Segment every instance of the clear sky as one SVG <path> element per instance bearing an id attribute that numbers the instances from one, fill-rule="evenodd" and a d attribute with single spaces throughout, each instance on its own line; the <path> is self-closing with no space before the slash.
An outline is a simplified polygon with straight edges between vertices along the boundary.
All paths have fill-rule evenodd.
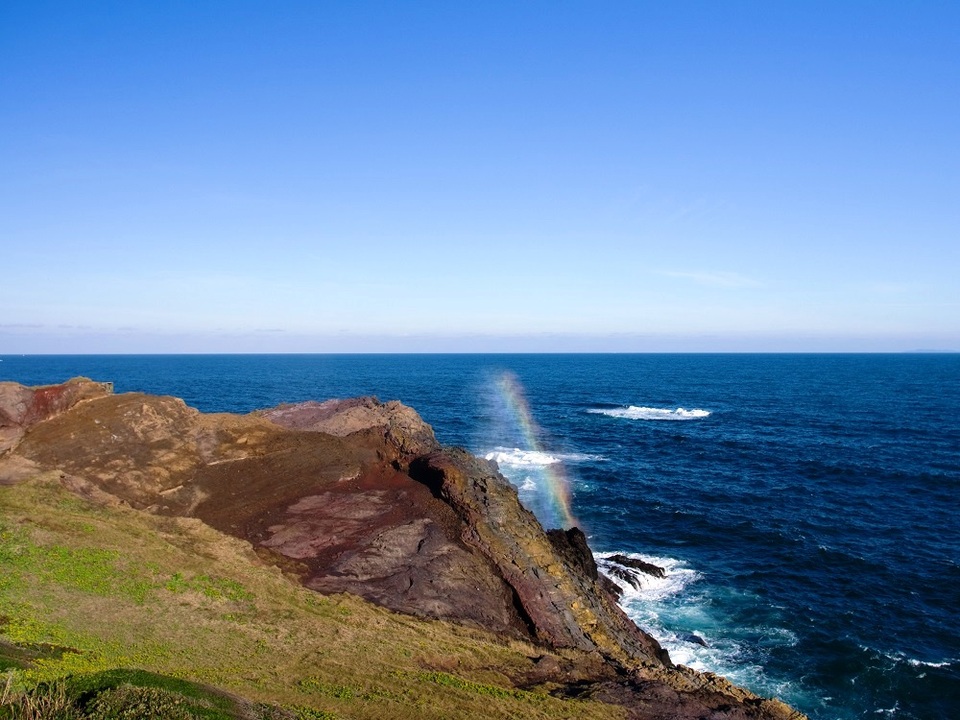
<path id="1" fill-rule="evenodd" d="M 609 351 L 841 351 L 960 350 L 960 2 L 239 2 L 57 2 L 2 0 L 0 21 L 0 354 L 44 352 Z"/>

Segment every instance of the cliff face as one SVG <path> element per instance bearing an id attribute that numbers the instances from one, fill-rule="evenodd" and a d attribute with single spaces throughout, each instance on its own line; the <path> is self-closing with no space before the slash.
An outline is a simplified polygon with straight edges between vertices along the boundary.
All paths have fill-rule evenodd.
<path id="1" fill-rule="evenodd" d="M 369 398 L 285 406 L 245 416 L 198 413 L 177 399 L 136 394 L 112 395 L 110 385 L 76 379 L 60 387 L 33 389 L 0 382 L 0 482 L 17 482 L 41 470 L 58 470 L 65 486 L 100 503 L 123 503 L 151 513 L 195 517 L 216 529 L 250 542 L 265 561 L 279 565 L 309 588 L 325 593 L 349 592 L 396 611 L 417 616 L 452 620 L 572 653 L 569 667 L 540 667 L 538 681 L 568 682 L 569 694 L 591 695 L 625 707 L 631 717 L 800 717 L 779 702 L 763 700 L 714 677 L 675 667 L 655 639 L 638 629 L 621 611 L 596 568 L 580 530 L 545 532 L 534 516 L 520 505 L 515 489 L 488 463 L 458 448 L 441 448 L 429 426 L 410 408 Z"/>
<path id="2" fill-rule="evenodd" d="M 637 658 L 671 665 L 668 655 L 653 638 L 640 631 L 623 613 L 598 581 L 582 532 L 576 529 L 548 537 L 534 516 L 519 503 L 515 489 L 486 462 L 460 449 L 448 448 L 415 459 L 410 467 L 410 475 L 428 486 L 434 494 L 452 507 L 461 523 L 460 539 L 489 560 L 515 593 L 517 602 L 537 639 L 555 647 L 571 647 L 588 651 L 597 651 L 624 663 Z M 577 553 L 578 546 L 587 552 Z"/>

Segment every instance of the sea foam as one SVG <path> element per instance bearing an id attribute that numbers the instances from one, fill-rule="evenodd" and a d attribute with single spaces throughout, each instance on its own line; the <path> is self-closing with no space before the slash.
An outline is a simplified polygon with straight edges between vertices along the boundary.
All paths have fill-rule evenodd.
<path id="1" fill-rule="evenodd" d="M 569 463 L 600 461 L 604 460 L 603 456 L 577 453 L 560 453 L 499 447 L 483 455 L 485 459 L 494 461 L 500 466 L 516 468 L 544 467 L 562 462 Z"/>
<path id="2" fill-rule="evenodd" d="M 762 664 L 756 660 L 774 646 L 792 646 L 798 643 L 798 637 L 788 629 L 769 625 L 750 627 L 732 626 L 713 610 L 711 601 L 697 585 L 702 575 L 678 559 L 633 553 L 600 552 L 594 554 L 599 570 L 622 589 L 619 605 L 635 622 L 656 638 L 669 653 L 673 661 L 700 671 L 716 672 L 736 682 L 776 696 L 796 696 L 799 689 L 793 682 L 772 682 L 764 673 Z M 609 559 L 617 553 L 655 565 L 664 570 L 664 577 L 658 578 L 637 569 L 626 567 Z M 632 582 L 611 573 L 610 567 L 629 573 Z"/>
<path id="3" fill-rule="evenodd" d="M 617 418 L 637 420 L 683 421 L 700 419 L 710 416 L 712 412 L 697 408 L 690 410 L 680 407 L 674 409 L 639 406 L 630 406 L 625 408 L 599 408 L 589 409 L 587 413 L 600 414 Z"/>
<path id="4" fill-rule="evenodd" d="M 681 561 L 671 558 L 629 553 L 602 552 L 593 554 L 600 570 L 622 589 L 621 605 L 626 605 L 634 601 L 649 601 L 660 600 L 681 593 L 686 586 L 697 579 L 699 575 L 696 571 L 685 566 Z M 633 584 L 619 577 L 609 574 L 609 568 L 614 565 L 608 558 L 618 554 L 654 565 L 664 570 L 664 577 L 659 578 L 637 569 L 618 565 L 619 569 L 629 574 L 633 579 Z"/>

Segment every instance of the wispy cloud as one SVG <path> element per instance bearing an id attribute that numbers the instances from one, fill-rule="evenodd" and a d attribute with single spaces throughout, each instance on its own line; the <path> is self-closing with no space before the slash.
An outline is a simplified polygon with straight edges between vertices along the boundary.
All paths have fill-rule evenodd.
<path id="1" fill-rule="evenodd" d="M 763 284 L 752 278 L 737 273 L 717 271 L 676 271 L 664 270 L 656 273 L 663 276 L 685 280 L 704 286 L 734 289 L 759 287 Z"/>

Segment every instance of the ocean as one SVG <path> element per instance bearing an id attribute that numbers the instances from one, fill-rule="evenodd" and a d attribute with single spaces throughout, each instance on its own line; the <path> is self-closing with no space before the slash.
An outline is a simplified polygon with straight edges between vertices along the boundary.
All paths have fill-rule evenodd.
<path id="1" fill-rule="evenodd" d="M 891 717 L 914 720 L 960 717 L 960 355 L 398 355 L 0 356 L 0 379 L 32 384 L 54 383 L 79 375 L 115 383 L 116 392 L 137 391 L 178 396 L 199 410 L 242 412 L 300 400 L 367 395 L 400 400 L 418 410 L 444 444 L 460 445 L 494 460 L 546 527 L 575 523 L 585 531 L 600 561 L 614 553 L 632 554 L 667 569 L 666 578 L 644 577 L 638 589 L 627 584 L 622 602 L 629 615 L 661 641 L 676 662 L 719 673 L 759 693 L 778 696 L 816 720 Z"/>

